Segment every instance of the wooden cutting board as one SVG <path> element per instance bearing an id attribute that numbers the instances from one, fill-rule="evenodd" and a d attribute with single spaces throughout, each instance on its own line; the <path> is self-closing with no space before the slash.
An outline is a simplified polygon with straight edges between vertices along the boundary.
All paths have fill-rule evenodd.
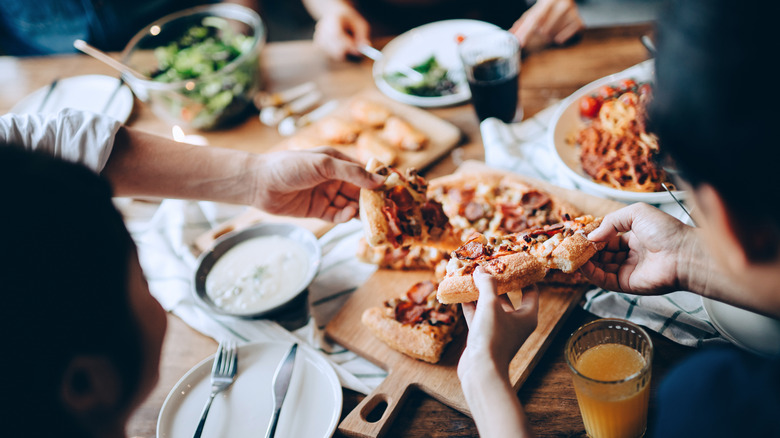
<path id="1" fill-rule="evenodd" d="M 461 142 L 462 134 L 459 128 L 448 122 L 423 109 L 398 102 L 387 97 L 372 87 L 344 100 L 330 113 L 326 117 L 337 117 L 346 120 L 352 120 L 349 109 L 352 102 L 361 99 L 372 101 L 389 109 L 392 114 L 401 118 L 426 135 L 429 142 L 420 151 L 399 151 L 398 160 L 393 166 L 402 169 L 413 167 L 422 170 L 449 152 Z M 273 150 L 304 149 L 308 146 L 316 146 L 310 140 L 318 138 L 318 125 L 325 119 L 323 118 L 304 127 L 287 139 L 279 143 Z M 352 144 L 341 145 L 337 144 L 328 144 L 336 149 L 341 151 L 352 157 L 357 158 L 356 147 Z M 363 126 L 363 130 L 374 131 L 375 129 Z"/>
<path id="2" fill-rule="evenodd" d="M 368 89 L 340 103 L 330 115 L 348 118 L 349 106 L 354 99 L 369 99 L 386 107 L 395 115 L 399 116 L 427 135 L 430 141 L 421 151 L 403 151 L 399 153 L 399 162 L 394 166 L 403 169 L 411 167 L 423 170 L 457 146 L 461 142 L 462 133 L 456 126 L 422 109 L 394 101 L 373 89 Z M 199 253 L 211 248 L 217 238 L 232 231 L 238 231 L 259 222 L 292 222 L 307 228 L 319 237 L 333 227 L 332 223 L 316 219 L 301 219 L 272 215 L 251 207 L 243 213 L 221 224 L 196 238 L 194 252 Z M 317 125 L 315 121 L 292 136 L 273 147 L 273 151 L 279 150 L 296 149 L 301 138 L 316 136 Z M 332 146 L 352 157 L 356 157 L 355 145 Z"/>
<path id="3" fill-rule="evenodd" d="M 368 307 L 381 306 L 384 301 L 397 296 L 419 281 L 433 278 L 433 273 L 425 271 L 401 271 L 380 269 L 356 291 L 326 327 L 326 334 L 335 341 L 388 371 L 388 377 L 352 411 L 346 417 L 339 426 L 339 431 L 349 436 L 378 438 L 386 432 L 409 392 L 414 389 L 419 389 L 448 406 L 470 416 L 456 372 L 457 363 L 465 343 L 465 329 L 450 343 L 439 364 L 430 364 L 410 358 L 392 349 L 372 335 L 361 323 L 361 315 Z M 515 390 L 519 389 L 553 339 L 562 323 L 579 302 L 588 287 L 547 290 L 540 287 L 538 326 L 516 355 L 510 365 L 510 379 Z M 569 201 L 586 213 L 602 216 L 625 205 L 617 202 L 558 187 L 542 181 L 516 176 L 523 181 Z M 470 161 L 464 163 L 457 172 L 482 172 L 489 170 L 482 162 Z"/>

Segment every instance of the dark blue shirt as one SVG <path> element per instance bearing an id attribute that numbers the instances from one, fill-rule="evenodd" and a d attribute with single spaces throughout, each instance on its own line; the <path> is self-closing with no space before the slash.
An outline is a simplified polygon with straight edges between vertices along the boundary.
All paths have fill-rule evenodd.
<path id="1" fill-rule="evenodd" d="M 721 347 L 703 350 L 697 353 L 670 372 L 660 386 L 656 405 L 657 415 L 652 427 L 654 436 L 660 438 L 687 437 L 780 437 L 780 358 L 764 358 L 733 348 Z"/>

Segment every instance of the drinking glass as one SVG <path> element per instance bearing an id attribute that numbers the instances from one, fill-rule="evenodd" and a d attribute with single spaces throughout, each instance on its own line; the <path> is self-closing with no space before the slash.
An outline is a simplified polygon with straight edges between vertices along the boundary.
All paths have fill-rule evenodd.
<path id="1" fill-rule="evenodd" d="M 515 118 L 522 119 L 522 108 L 518 112 L 519 96 L 520 49 L 517 38 L 508 31 L 498 29 L 491 31 L 467 36 L 458 45 L 458 52 L 462 62 L 471 94 L 471 100 L 480 122 L 490 117 L 495 117 L 506 123 L 512 122 Z"/>
<path id="2" fill-rule="evenodd" d="M 573 381 L 586 432 L 590 438 L 637 438 L 643 436 L 646 430 L 653 349 L 652 341 L 644 329 L 626 320 L 609 318 L 596 320 L 584 325 L 572 334 L 565 347 L 565 359 L 573 375 Z"/>

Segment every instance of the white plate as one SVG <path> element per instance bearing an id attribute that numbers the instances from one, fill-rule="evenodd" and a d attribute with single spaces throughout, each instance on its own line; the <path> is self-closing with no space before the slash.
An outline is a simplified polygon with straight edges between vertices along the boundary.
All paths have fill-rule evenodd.
<path id="1" fill-rule="evenodd" d="M 429 23 L 410 30 L 393 39 L 382 50 L 383 57 L 373 65 L 373 74 L 376 85 L 387 96 L 403 103 L 423 107 L 440 107 L 458 104 L 470 100 L 470 93 L 458 53 L 456 39 L 457 35 L 467 36 L 473 34 L 500 28 L 490 23 L 476 20 L 456 19 Z M 425 97 L 410 95 L 396 90 L 385 80 L 384 75 L 398 71 L 401 66 L 409 67 L 422 63 L 432 55 L 436 56 L 438 62 L 448 69 L 450 76 L 456 84 L 456 93 L 438 97 Z"/>
<path id="2" fill-rule="evenodd" d="M 645 193 L 620 190 L 596 182 L 582 170 L 578 150 L 576 146 L 566 142 L 566 137 L 585 126 L 585 121 L 580 117 L 579 102 L 581 98 L 594 93 L 603 85 L 614 84 L 625 78 L 632 78 L 638 81 L 652 81 L 654 77 L 654 66 L 652 58 L 621 72 L 597 80 L 581 88 L 560 103 L 552 117 L 548 137 L 548 142 L 562 166 L 561 167 L 569 178 L 583 190 L 616 200 L 627 202 L 644 202 L 655 204 L 675 202 L 666 191 Z M 685 191 L 674 191 L 675 196 L 681 200 L 685 198 Z"/>
<path id="3" fill-rule="evenodd" d="M 714 326 L 722 336 L 743 349 L 763 356 L 780 356 L 780 321 L 717 301 L 702 297 L 703 306 Z"/>
<path id="4" fill-rule="evenodd" d="M 272 380 L 277 367 L 291 346 L 289 342 L 258 342 L 239 346 L 238 370 L 235 382 L 214 400 L 201 437 L 255 438 L 264 436 L 272 414 Z M 342 405 L 342 390 L 336 373 L 326 361 L 308 346 L 299 344 L 291 382 L 280 415 L 276 437 L 303 437 L 316 438 L 332 436 L 339 421 Z M 192 438 L 210 391 L 210 376 L 213 360 L 213 355 L 191 369 L 173 388 L 164 402 L 158 419 L 157 438 Z"/>
<path id="5" fill-rule="evenodd" d="M 119 84 L 118 78 L 102 75 L 84 75 L 60 79 L 40 112 L 46 114 L 55 114 L 66 108 L 70 108 L 108 115 L 125 124 L 131 113 L 133 106 L 133 94 L 127 85 L 123 85 L 116 94 L 107 109 L 103 110 Z M 37 113 L 40 106 L 49 90 L 50 86 L 48 85 L 33 92 L 24 98 L 13 107 L 10 112 L 20 114 Z"/>

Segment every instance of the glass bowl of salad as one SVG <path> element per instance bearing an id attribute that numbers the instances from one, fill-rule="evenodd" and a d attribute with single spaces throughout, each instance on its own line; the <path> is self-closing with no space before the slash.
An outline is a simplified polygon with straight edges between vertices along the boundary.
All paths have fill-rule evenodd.
<path id="1" fill-rule="evenodd" d="M 146 77 L 140 78 L 128 74 L 122 75 L 139 99 L 147 103 L 155 114 L 170 123 L 205 130 L 211 130 L 236 121 L 245 116 L 251 105 L 253 96 L 259 91 L 261 84 L 259 57 L 266 38 L 266 29 L 259 15 L 251 9 L 235 4 L 215 4 L 191 8 L 168 15 L 148 25 L 133 37 L 121 55 L 122 61 Z"/>

